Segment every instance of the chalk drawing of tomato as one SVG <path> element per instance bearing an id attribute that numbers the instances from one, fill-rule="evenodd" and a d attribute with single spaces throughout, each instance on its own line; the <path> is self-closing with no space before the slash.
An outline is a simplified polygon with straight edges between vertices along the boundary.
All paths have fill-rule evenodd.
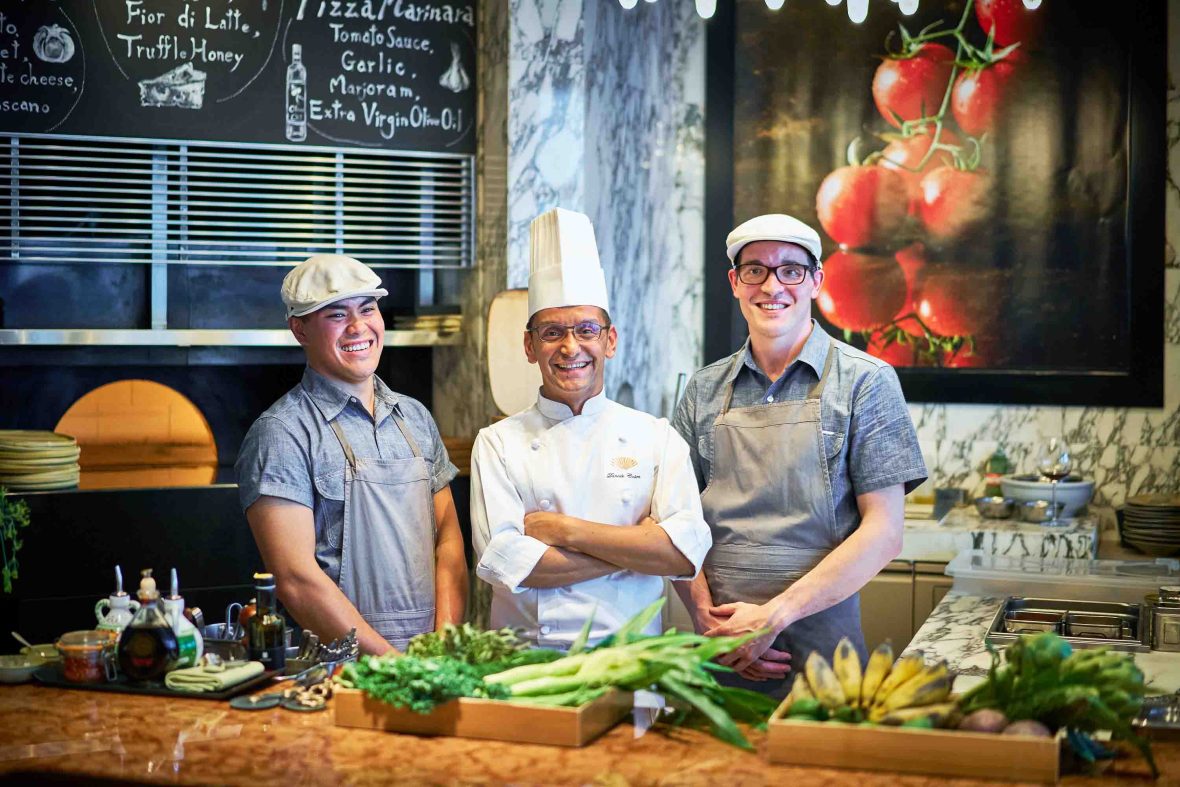
<path id="1" fill-rule="evenodd" d="M 75 52 L 75 44 L 68 30 L 57 24 L 41 26 L 34 37 L 33 48 L 36 56 L 46 63 L 64 63 L 70 60 Z"/>

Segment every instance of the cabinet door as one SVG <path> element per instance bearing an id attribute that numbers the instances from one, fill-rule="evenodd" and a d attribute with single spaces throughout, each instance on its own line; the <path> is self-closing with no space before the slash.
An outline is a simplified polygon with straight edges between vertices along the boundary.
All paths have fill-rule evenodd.
<path id="1" fill-rule="evenodd" d="M 921 627 L 937 605 L 951 588 L 953 583 L 953 578 L 945 576 L 916 574 L 914 579 L 913 625 L 915 632 Z"/>
<path id="2" fill-rule="evenodd" d="M 882 572 L 860 591 L 861 619 L 866 645 L 870 651 L 887 638 L 891 640 L 894 653 L 899 654 L 911 640 L 914 632 L 913 617 L 913 575 L 909 572 Z"/>

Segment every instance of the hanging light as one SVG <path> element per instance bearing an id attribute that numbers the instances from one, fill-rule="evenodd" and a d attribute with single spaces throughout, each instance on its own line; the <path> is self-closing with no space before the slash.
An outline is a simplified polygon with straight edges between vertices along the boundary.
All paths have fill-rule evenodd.
<path id="1" fill-rule="evenodd" d="M 712 17 L 716 11 L 717 0 L 695 0 L 695 5 L 698 15 L 703 19 L 708 19 Z"/>
<path id="2" fill-rule="evenodd" d="M 624 10 L 628 10 L 633 9 L 637 4 L 638 0 L 619 0 L 620 4 Z"/>
<path id="3" fill-rule="evenodd" d="M 918 8 L 919 0 L 899 0 L 899 7 L 902 13 L 907 16 L 911 15 L 916 12 Z"/>
<path id="4" fill-rule="evenodd" d="M 850 21 L 857 24 L 864 22 L 867 17 L 868 5 L 868 0 L 847 0 L 847 11 Z"/>
<path id="5" fill-rule="evenodd" d="M 827 4 L 830 6 L 836 6 L 840 4 L 841 0 L 826 0 Z"/>
<path id="6" fill-rule="evenodd" d="M 1023 3 L 1026 9 L 1031 10 L 1035 10 L 1040 7 L 1042 0 L 1023 0 Z"/>
<path id="7" fill-rule="evenodd" d="M 768 9 L 772 11 L 779 11 L 783 6 L 786 0 L 765 0 Z"/>

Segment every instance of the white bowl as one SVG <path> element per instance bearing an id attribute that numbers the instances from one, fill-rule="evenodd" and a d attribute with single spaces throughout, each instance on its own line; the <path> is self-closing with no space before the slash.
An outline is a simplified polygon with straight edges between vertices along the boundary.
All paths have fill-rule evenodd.
<path id="1" fill-rule="evenodd" d="M 22 683 L 28 681 L 36 669 L 42 662 L 31 659 L 23 655 L 0 655 L 0 683 Z"/>
<path id="2" fill-rule="evenodd" d="M 1036 475 L 1014 475 L 1002 477 L 1001 484 L 1003 496 L 1012 498 L 1020 503 L 1036 500 L 1051 501 L 1053 496 L 1052 483 Z M 1094 485 L 1093 480 L 1084 480 L 1079 476 L 1070 476 L 1057 484 L 1057 503 L 1064 504 L 1060 516 L 1064 518 L 1076 516 L 1079 511 L 1087 505 L 1093 495 Z"/>

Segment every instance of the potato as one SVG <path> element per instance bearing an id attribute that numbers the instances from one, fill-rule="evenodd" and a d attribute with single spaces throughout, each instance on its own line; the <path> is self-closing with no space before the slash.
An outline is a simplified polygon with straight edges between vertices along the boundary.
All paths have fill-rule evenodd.
<path id="1" fill-rule="evenodd" d="M 1020 720 L 1011 723 L 1004 728 L 1002 734 L 1007 735 L 1022 735 L 1038 737 L 1050 737 L 1054 734 L 1047 726 L 1040 722 L 1035 720 Z"/>
<path id="2" fill-rule="evenodd" d="M 1003 712 L 998 710 L 985 708 L 973 712 L 963 717 L 959 723 L 958 730 L 970 731 L 997 734 L 1005 730 L 1009 725 L 1009 721 Z"/>

